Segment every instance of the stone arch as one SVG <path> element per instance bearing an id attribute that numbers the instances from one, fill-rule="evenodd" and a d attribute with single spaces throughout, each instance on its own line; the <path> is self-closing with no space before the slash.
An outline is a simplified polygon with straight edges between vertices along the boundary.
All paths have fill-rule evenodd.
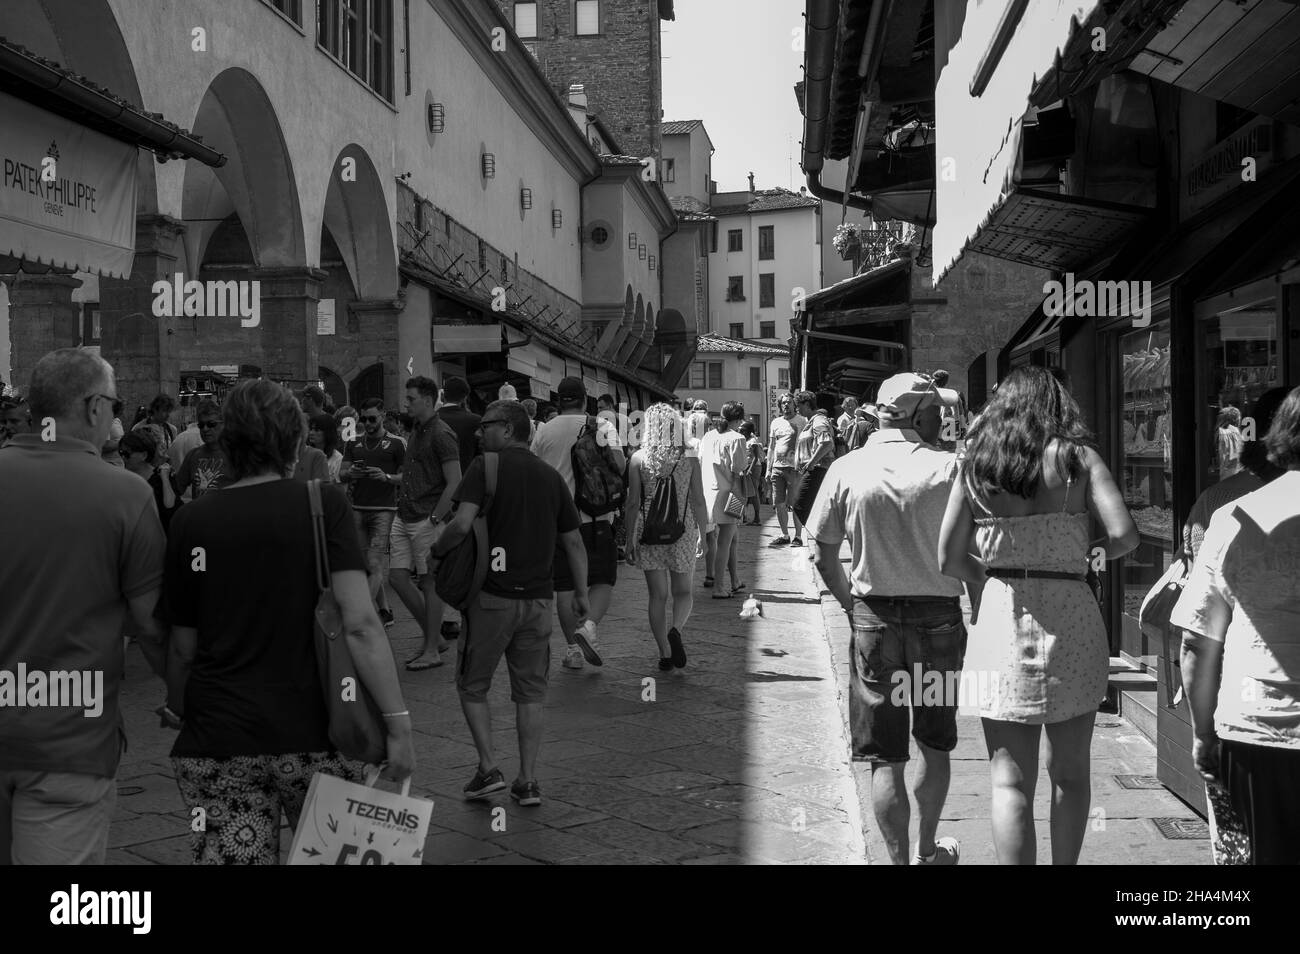
<path id="1" fill-rule="evenodd" d="M 632 329 L 634 337 L 643 337 L 645 329 L 645 306 L 642 294 L 638 293 L 636 297 L 635 309 Z"/>
<path id="2" fill-rule="evenodd" d="M 348 387 L 342 376 L 326 366 L 319 366 L 318 373 L 323 387 L 332 404 L 336 407 L 341 407 L 349 403 Z"/>
<path id="3" fill-rule="evenodd" d="M 322 227 L 328 230 L 340 252 L 357 297 L 364 300 L 391 299 L 396 297 L 398 288 L 397 259 L 391 229 L 392 220 L 384 194 L 382 182 L 371 159 L 364 149 L 354 142 L 340 151 L 333 164 L 324 206 Z"/>
<path id="4" fill-rule="evenodd" d="M 47 0 L 6 0 L 0 7 L 0 35 L 87 78 L 137 107 L 144 107 L 136 71 L 116 18 L 107 0 L 79 0 L 75 3 L 52 3 Z M 137 156 L 137 214 L 157 213 L 156 162 L 152 153 L 142 149 Z"/>
<path id="5" fill-rule="evenodd" d="M 306 245 L 297 181 L 279 120 L 264 88 L 252 74 L 240 68 L 228 68 L 212 79 L 200 103 L 191 128 L 211 147 L 225 154 L 229 161 L 217 170 L 199 163 L 186 164 L 181 213 L 188 226 L 185 241 L 194 270 L 203 262 L 208 242 L 223 221 L 236 216 L 245 234 L 253 263 L 260 267 L 301 267 L 306 264 Z"/>

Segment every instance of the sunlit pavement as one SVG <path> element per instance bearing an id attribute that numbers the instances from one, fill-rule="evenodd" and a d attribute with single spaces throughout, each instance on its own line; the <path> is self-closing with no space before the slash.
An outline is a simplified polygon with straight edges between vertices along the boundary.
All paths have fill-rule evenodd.
<path id="1" fill-rule="evenodd" d="M 417 734 L 417 768 L 411 792 L 436 802 L 424 859 L 431 864 L 639 864 L 879 863 L 887 858 L 871 817 L 867 769 L 850 763 L 845 719 L 848 631 L 842 612 L 817 585 L 808 550 L 769 546 L 777 533 L 770 511 L 764 527 L 740 529 L 740 572 L 762 604 L 762 618 L 741 619 L 742 599 L 716 600 L 701 585 L 684 639 L 690 662 L 685 670 L 661 674 L 646 620 L 646 589 L 641 571 L 622 564 L 613 609 L 598 631 L 606 665 L 573 672 L 561 668 L 562 639 L 554 636 L 546 732 L 539 773 L 544 804 L 521 809 L 504 792 L 485 802 L 465 803 L 459 794 L 478 761 L 452 685 L 453 655 L 441 669 L 400 675 Z M 1093 811 L 1082 862 L 1118 864 L 1209 863 L 1207 840 L 1169 840 L 1154 819 L 1172 819 L 1172 831 L 1198 828 L 1191 810 L 1164 789 L 1125 788 L 1120 781 L 1155 775 L 1155 749 L 1121 718 L 1099 713 L 1093 748 Z M 124 706 L 130 745 L 119 774 L 119 802 L 110 840 L 109 863 L 189 863 L 188 820 L 166 758 L 172 739 L 152 714 L 164 692 L 133 647 L 129 657 Z M 992 863 L 987 762 L 977 716 L 961 717 L 951 790 L 939 832 L 960 838 L 963 863 Z M 518 771 L 512 707 L 503 664 L 492 692 L 498 762 L 508 780 Z M 395 600 L 399 621 L 389 632 L 399 664 L 419 651 L 416 625 Z M 1050 860 L 1047 843 L 1049 796 L 1043 771 L 1036 804 L 1041 864 Z M 292 833 L 284 829 L 282 850 L 286 853 Z"/>

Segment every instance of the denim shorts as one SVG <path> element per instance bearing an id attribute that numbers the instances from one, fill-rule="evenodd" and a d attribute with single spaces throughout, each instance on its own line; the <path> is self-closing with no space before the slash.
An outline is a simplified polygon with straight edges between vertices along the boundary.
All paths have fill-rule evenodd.
<path id="1" fill-rule="evenodd" d="M 850 654 L 849 705 L 853 760 L 877 763 L 900 763 L 909 760 L 909 708 L 911 733 L 918 742 L 938 751 L 951 752 L 957 743 L 957 691 L 966 648 L 966 632 L 958 598 L 931 598 L 855 597 Z"/>

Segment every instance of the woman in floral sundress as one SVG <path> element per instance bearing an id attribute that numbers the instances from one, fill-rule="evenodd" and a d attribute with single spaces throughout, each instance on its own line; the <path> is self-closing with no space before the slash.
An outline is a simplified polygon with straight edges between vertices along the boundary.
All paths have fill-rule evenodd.
<path id="1" fill-rule="evenodd" d="M 701 528 L 708 523 L 699 457 L 687 453 L 682 420 L 669 404 L 658 403 L 646 410 L 642 430 L 642 445 L 630 461 L 627 506 L 627 563 L 642 566 L 649 591 L 649 622 L 659 650 L 659 670 L 685 667 L 687 660 L 681 635 L 693 607 L 693 577 Z M 640 543 L 640 535 L 660 475 L 671 478 L 685 530 L 673 543 L 657 545 Z M 673 600 L 672 627 L 668 626 L 667 602 L 670 592 Z"/>

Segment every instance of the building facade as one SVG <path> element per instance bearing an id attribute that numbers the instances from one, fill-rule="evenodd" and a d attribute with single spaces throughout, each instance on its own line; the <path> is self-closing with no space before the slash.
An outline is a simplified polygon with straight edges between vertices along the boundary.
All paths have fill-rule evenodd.
<path id="1" fill-rule="evenodd" d="M 778 370 L 787 366 L 788 348 L 707 333 L 699 336 L 697 356 L 679 385 L 679 393 L 708 403 L 710 412 L 716 414 L 726 402 L 735 402 L 744 406 L 746 418 L 754 424 L 758 436 L 765 440 L 766 422 L 771 416 L 772 393 L 779 388 Z"/>
<path id="2" fill-rule="evenodd" d="M 0 10 L 0 35 L 13 51 L 26 51 L 92 80 L 129 103 L 181 122 L 221 163 L 139 161 L 129 273 L 116 275 L 61 269 L 40 274 L 35 262 L 7 270 L 12 378 L 22 388 L 34 362 L 50 347 L 95 343 L 118 370 L 120 391 L 131 401 L 193 388 L 195 381 L 261 375 L 295 385 L 321 380 L 338 404 L 376 395 L 394 404 L 406 374 L 462 372 L 489 394 L 509 376 L 544 398 L 570 369 L 637 406 L 672 389 L 629 368 L 653 348 L 656 326 L 634 307 L 637 294 L 658 309 L 654 278 L 640 283 L 629 313 L 618 313 L 620 347 L 611 353 L 584 314 L 584 188 L 608 189 L 607 164 L 495 6 L 464 0 L 419 3 L 259 0 L 217 8 L 193 0 L 158 8 L 119 0 L 93 0 L 72 10 L 21 0 Z M 662 200 L 654 233 L 671 231 L 672 212 Z M 87 18 L 97 21 L 96 44 L 81 43 Z M 350 42 L 359 21 L 368 32 L 365 45 Z M 250 314 L 234 313 L 240 292 Z"/>

